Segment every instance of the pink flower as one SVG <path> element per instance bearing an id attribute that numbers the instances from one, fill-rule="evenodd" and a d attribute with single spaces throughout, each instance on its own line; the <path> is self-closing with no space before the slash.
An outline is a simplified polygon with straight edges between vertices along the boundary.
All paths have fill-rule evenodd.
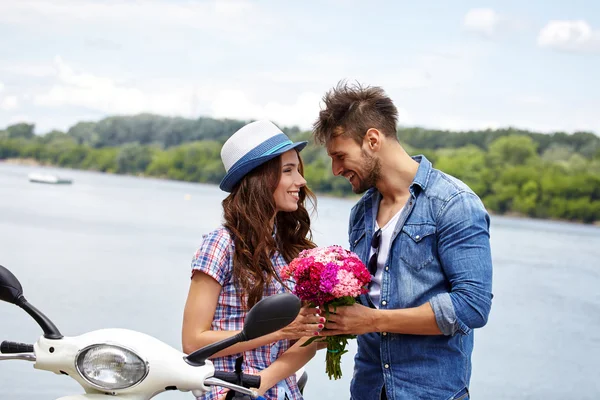
<path id="1" fill-rule="evenodd" d="M 336 299 L 347 296 L 354 297 L 366 292 L 366 286 L 370 281 L 371 275 L 357 255 L 338 246 L 316 248 L 302 251 L 292 262 L 282 270 L 282 278 L 287 279 L 292 279 L 296 281 L 296 287 L 294 292 L 301 300 L 310 302 L 317 306 L 322 306 Z"/>
<path id="2" fill-rule="evenodd" d="M 362 286 L 359 281 L 353 273 L 347 270 L 340 269 L 337 273 L 337 278 L 338 282 L 332 290 L 332 294 L 337 298 L 345 296 L 355 297 L 359 296 L 362 292 Z"/>
<path id="3" fill-rule="evenodd" d="M 366 267 L 355 253 L 346 250 L 339 246 L 329 246 L 316 248 L 303 251 L 283 269 L 281 275 L 283 279 L 292 279 L 296 282 L 294 293 L 302 300 L 327 310 L 332 306 L 349 305 L 353 304 L 356 297 L 367 292 L 367 285 L 371 280 L 371 276 Z M 342 376 L 340 364 L 340 356 L 344 354 L 347 341 L 352 335 L 342 335 L 325 337 L 320 340 L 327 342 L 326 365 L 326 372 L 330 378 L 338 379 Z M 311 341 L 320 338 L 314 337 L 305 344 Z"/>

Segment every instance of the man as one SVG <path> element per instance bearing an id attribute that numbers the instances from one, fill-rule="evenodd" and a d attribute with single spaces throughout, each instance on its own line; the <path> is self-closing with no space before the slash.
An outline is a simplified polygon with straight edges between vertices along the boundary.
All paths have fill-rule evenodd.
<path id="1" fill-rule="evenodd" d="M 332 160 L 332 172 L 349 180 L 355 193 L 365 193 L 351 211 L 349 226 L 350 249 L 359 255 L 372 274 L 369 293 L 360 297 L 356 305 L 341 308 L 329 318 L 322 335 L 359 334 L 354 375 L 351 385 L 352 400 L 396 399 L 468 399 L 473 343 L 473 330 L 486 324 L 492 301 L 492 266 L 489 239 L 489 216 L 477 195 L 461 181 L 434 168 L 424 156 L 410 157 L 399 143 L 396 133 L 397 109 L 381 88 L 347 84 L 342 82 L 324 96 L 324 107 L 313 127 L 314 139 L 325 145 Z"/>

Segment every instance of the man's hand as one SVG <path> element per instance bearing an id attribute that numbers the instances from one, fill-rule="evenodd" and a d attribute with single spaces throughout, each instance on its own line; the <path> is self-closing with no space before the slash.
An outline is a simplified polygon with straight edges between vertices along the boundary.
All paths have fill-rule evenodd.
<path id="1" fill-rule="evenodd" d="M 344 334 L 351 334 L 358 335 L 371 332 L 377 332 L 376 320 L 377 310 L 356 303 L 350 306 L 343 306 L 337 307 L 336 312 L 331 312 L 325 325 L 325 329 L 320 332 L 320 336 L 330 336 Z"/>

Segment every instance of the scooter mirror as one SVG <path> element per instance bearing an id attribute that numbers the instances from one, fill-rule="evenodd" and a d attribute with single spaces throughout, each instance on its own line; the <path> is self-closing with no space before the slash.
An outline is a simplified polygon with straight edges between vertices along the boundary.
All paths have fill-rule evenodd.
<path id="1" fill-rule="evenodd" d="M 60 332 L 56 327 L 42 312 L 38 310 L 25 299 L 23 295 L 23 290 L 21 285 L 17 278 L 7 269 L 0 265 L 0 300 L 15 304 L 20 307 L 33 317 L 36 322 L 40 325 L 44 332 L 44 336 L 49 339 L 59 339 L 63 337 Z"/>
<path id="2" fill-rule="evenodd" d="M 0 265 L 0 300 L 14 304 L 15 304 L 18 298 L 23 295 L 23 290 L 21 285 L 17 278 L 10 271 L 4 267 Z"/>
<path id="3" fill-rule="evenodd" d="M 283 293 L 271 296 L 262 299 L 250 310 L 246 316 L 244 323 L 243 333 L 247 340 L 251 340 L 283 328 L 289 324 L 295 319 L 299 312 L 301 307 L 301 301 L 295 295 L 288 293 Z"/>

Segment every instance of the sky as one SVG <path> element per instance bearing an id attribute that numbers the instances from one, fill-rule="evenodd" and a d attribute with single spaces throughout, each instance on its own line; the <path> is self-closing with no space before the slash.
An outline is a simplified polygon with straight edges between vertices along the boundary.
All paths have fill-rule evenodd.
<path id="1" fill-rule="evenodd" d="M 469 1 L 339 0 L 300 1 L 192 0 L 103 1 L 95 0 L 0 0 L 0 129 L 18 122 L 35 123 L 38 135 L 54 129 L 65 130 L 79 121 L 95 121 L 111 115 L 130 115 L 147 112 L 168 116 L 250 119 L 268 118 L 280 125 L 309 129 L 317 116 L 323 94 L 341 80 L 382 87 L 398 107 L 400 125 L 455 130 L 513 127 L 542 132 L 587 130 L 600 135 L 600 2 L 596 0 Z"/>

